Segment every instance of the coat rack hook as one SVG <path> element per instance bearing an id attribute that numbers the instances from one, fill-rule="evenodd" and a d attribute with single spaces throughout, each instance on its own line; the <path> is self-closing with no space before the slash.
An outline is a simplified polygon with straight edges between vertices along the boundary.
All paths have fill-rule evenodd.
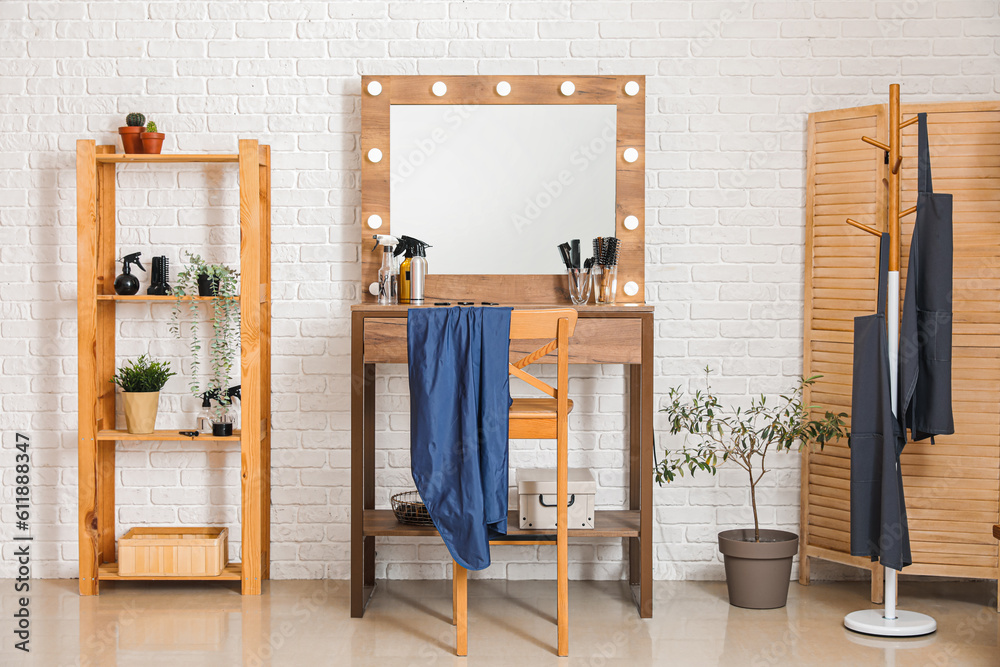
<path id="1" fill-rule="evenodd" d="M 856 228 L 878 237 L 881 237 L 882 232 L 870 226 L 850 218 L 847 218 L 846 223 Z"/>
<path id="2" fill-rule="evenodd" d="M 892 174 L 898 174 L 901 164 L 902 160 L 902 156 L 897 156 L 896 160 L 891 170 Z"/>
<path id="3" fill-rule="evenodd" d="M 901 219 L 906 216 L 916 212 L 916 206 L 914 206 L 907 209 L 906 209 L 899 214 L 900 219 Z"/>
<path id="4" fill-rule="evenodd" d="M 890 146 L 875 139 L 874 139 L 867 136 L 863 136 L 862 141 L 888 152 L 890 151 Z"/>
<path id="5" fill-rule="evenodd" d="M 907 127 L 917 122 L 918 120 L 918 115 L 911 118 L 901 122 L 900 125 L 900 129 Z"/>

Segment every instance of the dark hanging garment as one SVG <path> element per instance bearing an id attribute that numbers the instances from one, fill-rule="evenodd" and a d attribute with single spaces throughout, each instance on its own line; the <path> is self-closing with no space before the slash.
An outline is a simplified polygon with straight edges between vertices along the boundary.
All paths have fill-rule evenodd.
<path id="1" fill-rule="evenodd" d="M 482 570 L 490 565 L 489 543 L 491 530 L 506 535 L 508 502 L 508 424 L 510 403 L 508 367 L 511 308 L 410 308 L 407 320 L 407 337 L 411 424 L 411 464 L 413 479 L 430 516 L 455 561 L 469 570 Z"/>
<path id="2" fill-rule="evenodd" d="M 937 435 L 954 433 L 951 390 L 953 257 L 952 194 L 933 193 L 926 115 L 918 114 L 918 192 L 916 218 L 911 240 L 899 346 L 899 407 L 897 411 L 904 436 L 909 428 L 913 440 L 917 441 Z"/>
<path id="3" fill-rule="evenodd" d="M 850 439 L 851 457 L 851 554 L 881 561 L 882 565 L 898 570 L 912 563 L 899 458 L 904 442 L 899 433 L 899 425 L 892 411 L 888 346 L 885 312 L 888 273 L 889 235 L 884 233 L 881 237 L 876 314 L 855 317 L 851 431 Z"/>

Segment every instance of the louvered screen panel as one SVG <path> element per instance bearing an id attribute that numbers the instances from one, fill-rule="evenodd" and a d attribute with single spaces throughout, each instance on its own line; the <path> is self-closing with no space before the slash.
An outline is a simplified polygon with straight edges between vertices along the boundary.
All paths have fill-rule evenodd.
<path id="1" fill-rule="evenodd" d="M 823 376 L 809 393 L 809 400 L 828 409 L 850 413 L 854 316 L 874 312 L 877 270 L 877 240 L 845 224 L 847 215 L 879 227 L 884 201 L 877 185 L 882 173 L 881 155 L 859 139 L 862 135 L 877 136 L 883 133 L 884 109 L 879 106 L 812 114 L 809 125 L 807 207 L 807 243 L 805 265 L 806 319 L 804 337 L 804 374 Z M 850 552 L 849 479 L 849 450 L 846 440 L 808 454 L 803 473 L 803 542 L 846 555 Z"/>
<path id="2" fill-rule="evenodd" d="M 937 443 L 908 443 L 901 459 L 908 504 L 914 566 L 906 572 L 995 577 L 998 565 L 998 546 L 991 527 L 1000 521 L 1000 110 L 979 103 L 970 105 L 904 106 L 904 118 L 920 111 L 927 111 L 934 191 L 954 194 L 954 257 L 953 401 L 957 433 L 935 439 Z M 901 206 L 904 210 L 916 204 L 917 178 L 917 124 L 903 129 Z M 915 216 L 911 215 L 902 220 L 901 289 L 904 289 L 909 247 Z"/>

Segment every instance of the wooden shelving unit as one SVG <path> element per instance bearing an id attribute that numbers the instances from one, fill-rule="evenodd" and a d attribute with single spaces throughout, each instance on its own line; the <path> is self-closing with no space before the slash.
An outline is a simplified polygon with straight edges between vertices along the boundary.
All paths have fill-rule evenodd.
<path id="1" fill-rule="evenodd" d="M 112 145 L 96 146 L 94 140 L 77 141 L 78 388 L 79 542 L 80 594 L 98 595 L 100 580 L 182 580 L 182 577 L 120 577 L 116 560 L 115 521 L 115 447 L 117 441 L 218 441 L 241 443 L 241 531 L 242 563 L 230 563 L 218 577 L 189 577 L 193 580 L 240 580 L 242 594 L 259 595 L 262 581 L 269 578 L 270 509 L 270 150 L 255 140 L 241 140 L 236 154 L 192 154 L 136 155 L 116 154 Z M 116 166 L 131 163 L 159 164 L 180 163 L 229 163 L 238 165 L 240 197 L 240 274 L 242 429 L 227 437 L 183 436 L 175 431 L 158 431 L 148 435 L 135 435 L 116 429 L 115 394 L 107 384 L 115 372 L 116 306 L 124 302 L 173 302 L 173 296 L 117 296 L 112 287 L 117 272 L 115 196 Z"/>

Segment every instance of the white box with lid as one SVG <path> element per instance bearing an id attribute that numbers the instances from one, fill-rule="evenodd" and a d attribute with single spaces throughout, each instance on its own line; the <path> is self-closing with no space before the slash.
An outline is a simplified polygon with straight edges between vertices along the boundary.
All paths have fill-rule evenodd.
<path id="1" fill-rule="evenodd" d="M 556 493 L 557 487 L 556 468 L 518 468 L 516 474 L 519 502 L 519 525 L 520 529 L 541 530 L 556 530 Z M 596 490 L 596 482 L 590 470 L 569 468 L 568 473 L 568 528 L 573 529 L 594 529 L 594 502 Z"/>

